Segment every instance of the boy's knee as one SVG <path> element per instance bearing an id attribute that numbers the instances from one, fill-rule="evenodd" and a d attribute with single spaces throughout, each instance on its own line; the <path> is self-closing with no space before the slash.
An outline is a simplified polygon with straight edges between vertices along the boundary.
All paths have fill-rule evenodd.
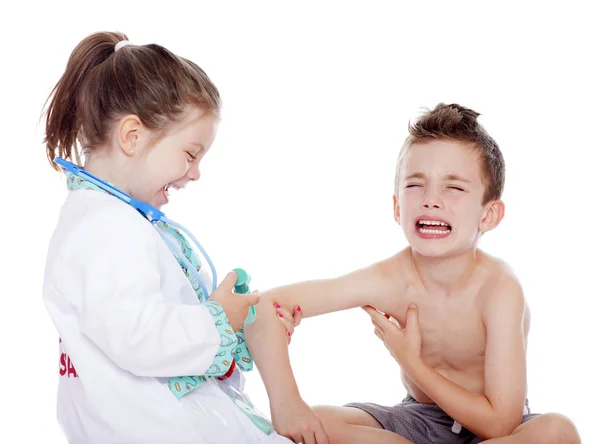
<path id="1" fill-rule="evenodd" d="M 377 420 L 368 413 L 360 409 L 351 407 L 327 406 L 320 406 L 322 405 L 312 407 L 313 410 L 323 423 L 335 424 L 341 426 L 353 426 L 351 425 L 366 426 L 376 428 L 381 428 L 381 426 Z"/>
<path id="2" fill-rule="evenodd" d="M 581 444 L 581 439 L 577 430 L 573 422 L 567 416 L 557 413 L 549 413 L 548 426 L 556 435 L 561 437 L 560 444 L 564 443 L 567 444 Z"/>
<path id="3" fill-rule="evenodd" d="M 550 442 L 558 444 L 581 444 L 581 439 L 577 430 L 573 422 L 567 417 L 558 413 L 550 413 L 542 415 L 539 421 L 543 421 L 543 427 L 542 428 L 548 440 L 544 442 Z"/>
<path id="4" fill-rule="evenodd" d="M 343 421 L 336 409 L 339 409 L 339 407 L 330 406 L 322 405 L 314 406 L 313 405 L 312 409 L 323 424 L 328 423 L 337 422 L 341 422 Z"/>
<path id="5" fill-rule="evenodd" d="M 339 407 L 327 406 L 314 406 L 312 409 L 321 422 L 331 444 L 343 443 L 344 430 L 348 425 L 338 411 Z"/>

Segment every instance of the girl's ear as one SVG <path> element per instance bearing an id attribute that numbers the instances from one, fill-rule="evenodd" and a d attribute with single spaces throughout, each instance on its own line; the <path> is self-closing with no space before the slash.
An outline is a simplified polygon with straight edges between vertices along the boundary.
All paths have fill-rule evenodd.
<path id="1" fill-rule="evenodd" d="M 396 222 L 396 223 L 400 224 L 400 210 L 398 200 L 396 196 L 394 194 L 393 198 L 394 212 L 394 218 Z"/>
<path id="2" fill-rule="evenodd" d="M 127 156 L 135 155 L 137 150 L 141 149 L 141 137 L 144 127 L 138 116 L 134 115 L 126 115 L 118 122 L 117 131 L 117 135 L 119 147 Z"/>

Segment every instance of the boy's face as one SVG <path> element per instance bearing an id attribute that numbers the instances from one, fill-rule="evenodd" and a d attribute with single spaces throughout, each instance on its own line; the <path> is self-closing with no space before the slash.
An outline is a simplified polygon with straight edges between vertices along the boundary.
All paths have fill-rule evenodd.
<path id="1" fill-rule="evenodd" d="M 504 207 L 500 200 L 482 204 L 485 189 L 482 177 L 479 156 L 476 150 L 460 142 L 436 140 L 431 142 L 414 144 L 407 149 L 400 169 L 398 197 L 394 196 L 394 212 L 396 220 L 401 226 L 409 243 L 416 251 L 425 256 L 443 256 L 461 252 L 476 247 L 480 233 L 493 229 L 502 220 Z"/>

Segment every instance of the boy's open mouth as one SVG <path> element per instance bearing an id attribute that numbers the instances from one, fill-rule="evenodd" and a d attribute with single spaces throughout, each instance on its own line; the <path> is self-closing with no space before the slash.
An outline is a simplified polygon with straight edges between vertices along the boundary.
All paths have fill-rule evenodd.
<path id="1" fill-rule="evenodd" d="M 441 235 L 448 234 L 452 231 L 452 227 L 447 223 L 439 220 L 427 219 L 419 219 L 416 223 L 416 228 L 419 233 L 426 234 Z"/>

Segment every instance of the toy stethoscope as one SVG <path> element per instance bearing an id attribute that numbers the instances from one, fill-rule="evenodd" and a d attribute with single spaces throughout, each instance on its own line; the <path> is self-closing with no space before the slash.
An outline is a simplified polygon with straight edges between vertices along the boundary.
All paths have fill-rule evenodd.
<path id="1" fill-rule="evenodd" d="M 192 275 L 193 279 L 199 283 L 202 289 L 205 301 L 209 296 L 216 288 L 217 276 L 216 270 L 212 261 L 204 249 L 191 232 L 181 225 L 167 218 L 163 212 L 152 206 L 136 199 L 103 180 L 96 177 L 82 168 L 57 156 L 53 161 L 65 170 L 76 176 L 88 181 L 133 207 L 153 225 L 161 237 L 169 247 L 174 254 L 186 265 L 187 269 Z M 166 224 L 178 230 L 191 240 L 202 254 L 211 269 L 212 279 L 212 283 L 211 292 L 209 293 L 203 280 L 198 272 L 188 259 L 169 237 L 162 227 Z M 238 268 L 234 270 L 238 274 L 238 279 L 235 288 L 235 293 L 249 293 L 249 288 L 248 284 L 250 279 L 246 272 L 242 269 Z M 255 319 L 255 308 L 252 306 L 246 319 L 247 324 L 252 323 Z"/>

